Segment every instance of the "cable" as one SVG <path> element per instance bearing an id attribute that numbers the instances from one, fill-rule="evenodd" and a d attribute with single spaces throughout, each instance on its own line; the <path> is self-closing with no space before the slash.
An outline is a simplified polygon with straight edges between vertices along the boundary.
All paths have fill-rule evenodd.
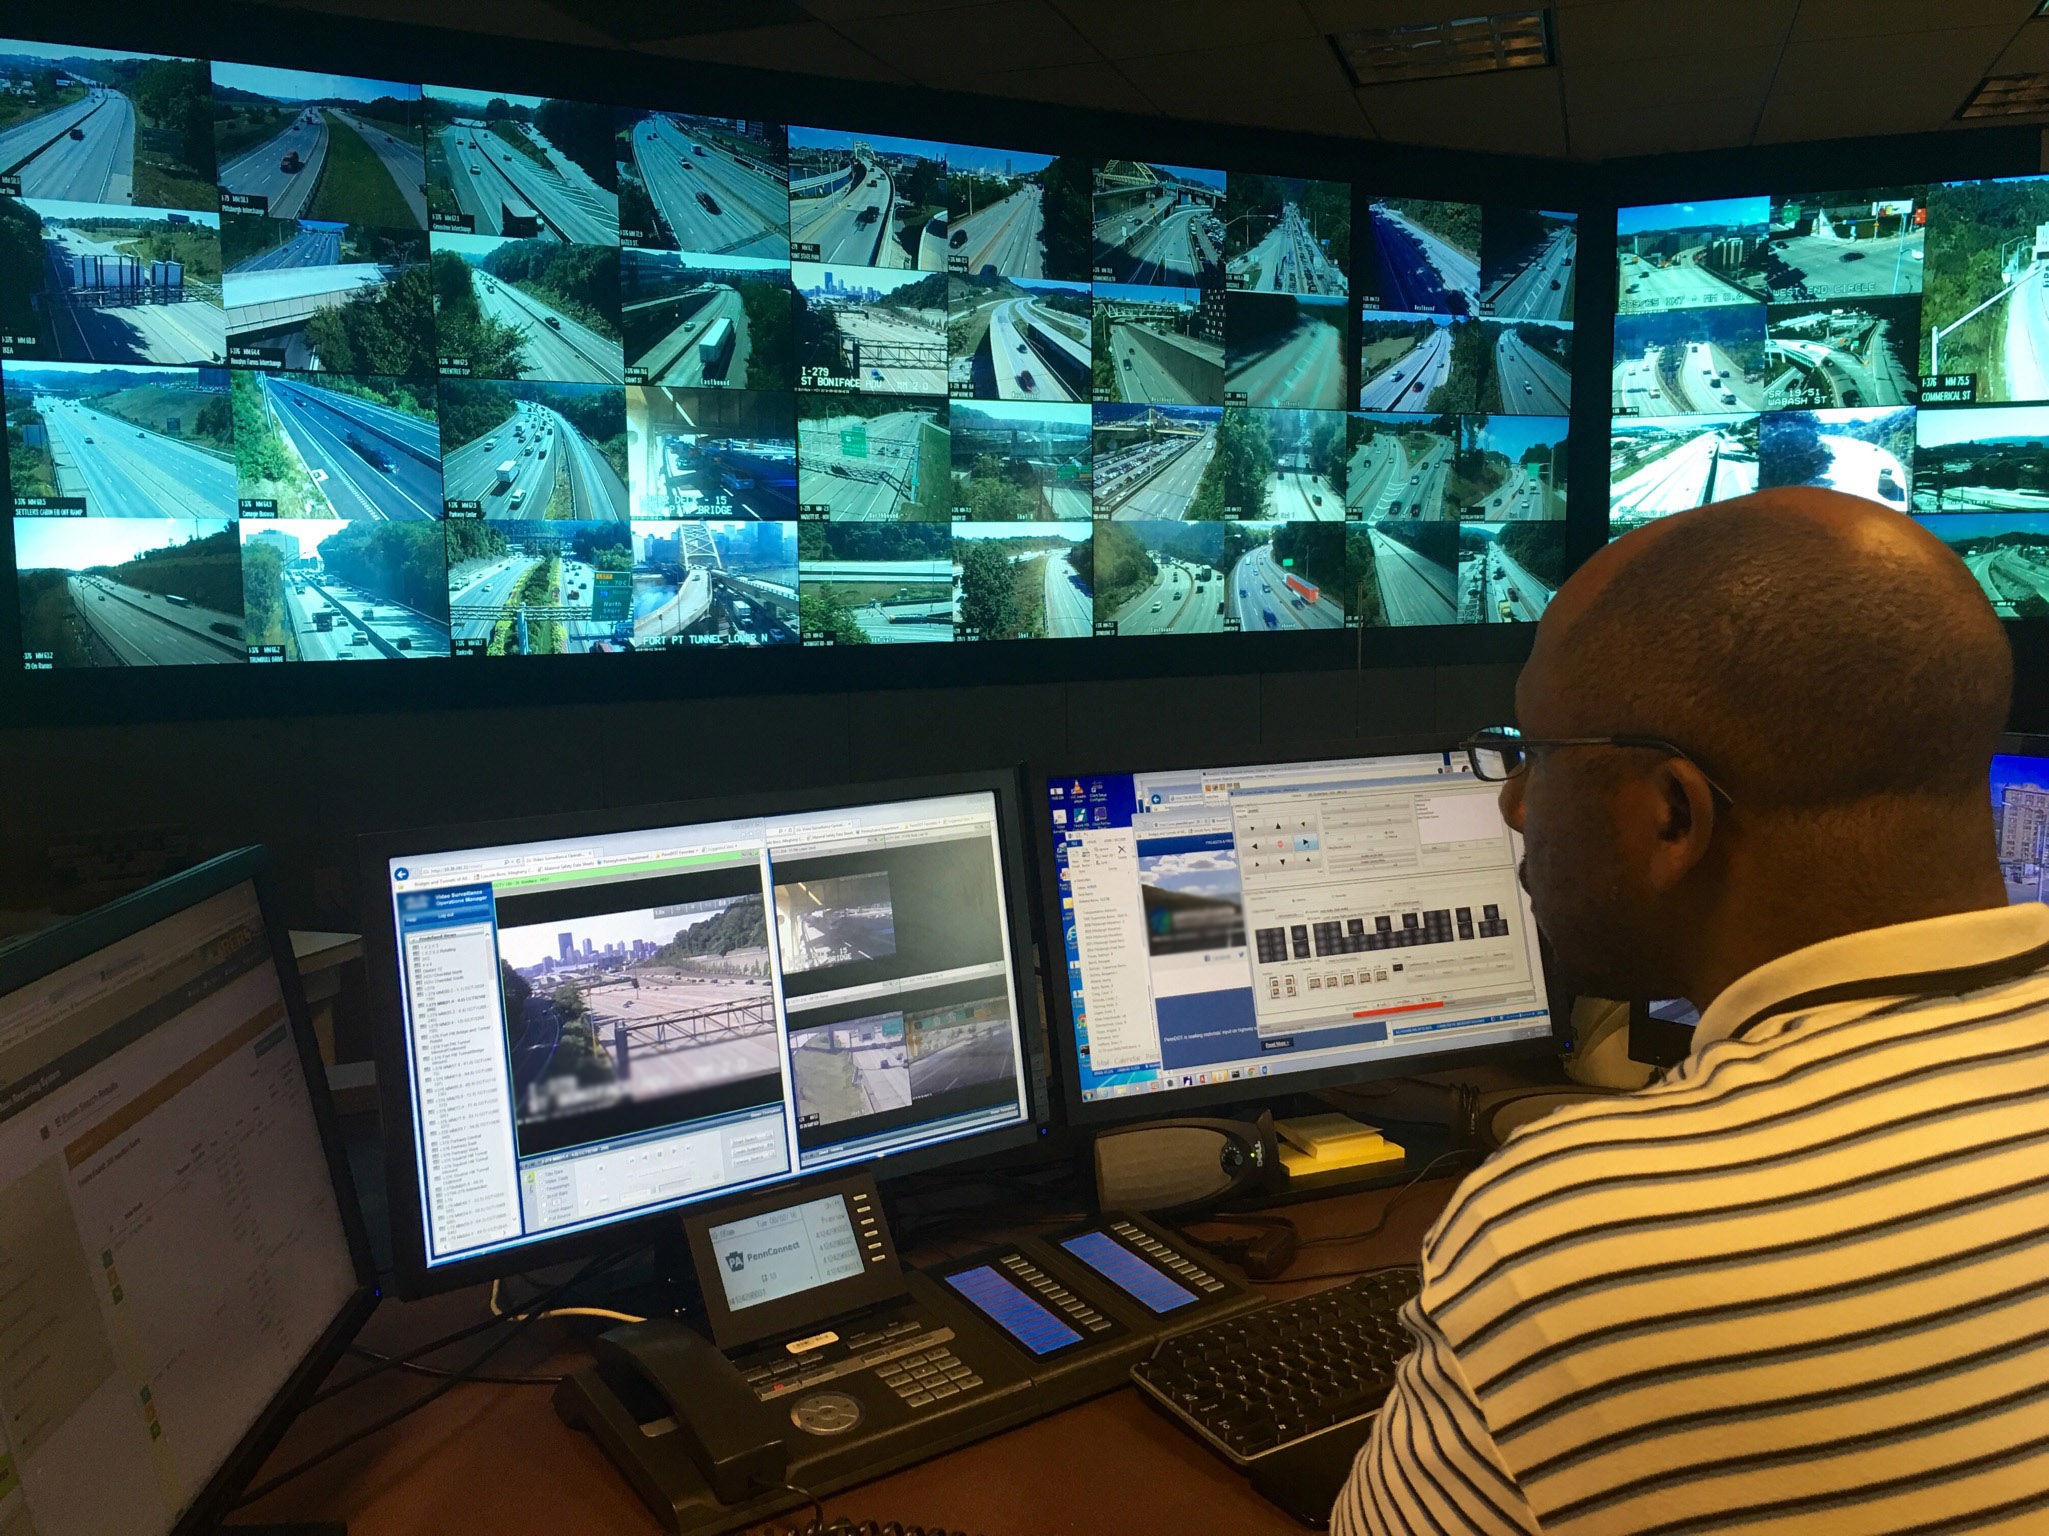
<path id="1" fill-rule="evenodd" d="M 605 1308 L 584 1306 L 572 1306 L 545 1310 L 531 1316 L 550 1318 L 585 1317 L 631 1324 L 647 1321 L 645 1317 Z M 495 1318 L 510 1318 L 521 1321 L 529 1320 L 527 1313 L 506 1313 L 501 1308 L 499 1297 L 500 1281 L 493 1279 L 489 1295 L 489 1308 Z"/>
<path id="2" fill-rule="evenodd" d="M 1383 1207 L 1372 1226 L 1356 1232 L 1303 1239 L 1301 1247 L 1329 1246 L 1367 1240 L 1379 1234 L 1385 1227 L 1393 1212 L 1437 1166 L 1455 1158 L 1484 1154 L 1477 1148 L 1459 1147 L 1440 1154 L 1425 1164 Z"/>
<path id="3" fill-rule="evenodd" d="M 360 1346 L 351 1346 L 349 1353 L 384 1367 L 444 1379 L 458 1377 L 471 1383 L 503 1385 L 557 1385 L 566 1378 L 562 1375 L 461 1373 L 379 1353 Z"/>

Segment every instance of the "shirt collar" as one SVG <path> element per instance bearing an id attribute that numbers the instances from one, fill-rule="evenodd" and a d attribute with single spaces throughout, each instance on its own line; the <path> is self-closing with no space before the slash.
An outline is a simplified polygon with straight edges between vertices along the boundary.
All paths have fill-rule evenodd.
<path id="1" fill-rule="evenodd" d="M 1694 1052 L 1733 1033 L 1745 1021 L 1774 1011 L 1774 1005 L 1817 989 L 1855 981 L 1985 964 L 2049 943 L 2049 906 L 2033 901 L 1864 930 L 1806 946 L 1759 966 L 1726 988 L 1703 1013 L 1694 1034 Z"/>

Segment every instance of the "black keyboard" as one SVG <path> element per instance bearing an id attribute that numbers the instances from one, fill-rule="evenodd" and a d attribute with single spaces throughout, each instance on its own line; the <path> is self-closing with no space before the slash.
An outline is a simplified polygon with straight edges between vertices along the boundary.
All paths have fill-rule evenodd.
<path id="1" fill-rule="evenodd" d="M 1420 1289 L 1419 1272 L 1405 1268 L 1377 1272 L 1326 1290 L 1185 1332 L 1159 1343 L 1150 1357 L 1132 1368 L 1134 1382 L 1226 1458 L 1247 1467 L 1311 1438 L 1347 1434 L 1356 1441 L 1391 1389 L 1396 1368 L 1413 1344 L 1399 1320 L 1398 1309 Z"/>

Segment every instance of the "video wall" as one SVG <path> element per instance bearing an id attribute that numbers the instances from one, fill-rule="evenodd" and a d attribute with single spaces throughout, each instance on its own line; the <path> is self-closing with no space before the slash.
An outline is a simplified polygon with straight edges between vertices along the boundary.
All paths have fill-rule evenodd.
<path id="1" fill-rule="evenodd" d="M 1094 159 L 246 65 L 0 40 L 0 355 L 12 554 L 28 669 L 418 659 L 708 648 L 1051 640 L 1533 621 L 1562 577 L 1575 237 L 1573 214 L 1381 196 L 1344 183 L 1128 160 Z"/>
<path id="2" fill-rule="evenodd" d="M 1619 284 L 1612 381 L 1609 506 L 1611 537 L 1671 512 L 1773 486 L 1820 485 L 1869 498 L 1914 517 L 1960 553 L 2004 618 L 2049 617 L 2049 245 L 2049 176 L 1755 196 L 1619 210 Z"/>

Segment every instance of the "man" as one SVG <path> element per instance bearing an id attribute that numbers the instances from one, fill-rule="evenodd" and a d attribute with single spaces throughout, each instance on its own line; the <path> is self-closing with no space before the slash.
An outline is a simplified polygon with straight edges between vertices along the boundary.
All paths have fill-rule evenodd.
<path id="1" fill-rule="evenodd" d="M 1496 757 L 1505 816 L 1527 839 L 1523 878 L 1570 989 L 1607 998 L 1688 997 L 1703 1013 L 1689 1060 L 1644 1092 L 1558 1112 L 1517 1134 L 1462 1186 L 1423 1244 L 1423 1290 L 1404 1316 L 1417 1342 L 1332 1515 L 1339 1534 L 1459 1532 L 1637 1536 L 2049 1532 L 2049 907 L 2007 905 L 1989 817 L 1988 764 L 2007 711 L 2012 664 L 2000 625 L 1962 563 L 1909 518 L 1834 492 L 1782 489 L 1674 516 L 1618 539 L 1572 577 L 1545 613 L 1516 695 L 1525 748 Z"/>

